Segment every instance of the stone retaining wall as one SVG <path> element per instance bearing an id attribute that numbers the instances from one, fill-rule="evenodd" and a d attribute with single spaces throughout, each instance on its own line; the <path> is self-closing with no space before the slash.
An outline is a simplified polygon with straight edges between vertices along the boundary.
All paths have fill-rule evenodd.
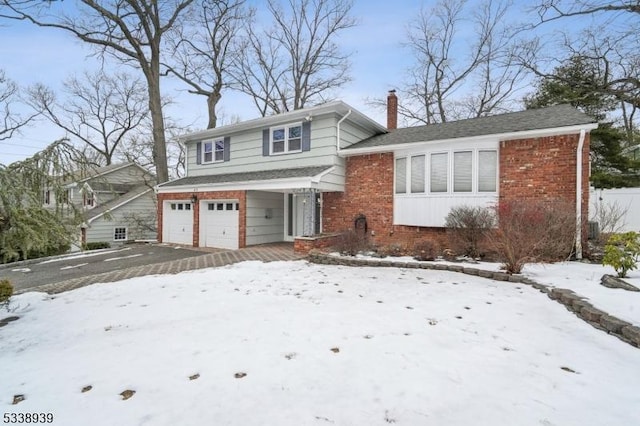
<path id="1" fill-rule="evenodd" d="M 570 311 L 594 327 L 616 337 L 632 346 L 640 348 L 640 328 L 596 308 L 583 297 L 568 289 L 557 288 L 538 283 L 530 278 L 518 275 L 512 275 L 502 272 L 489 271 L 460 265 L 455 265 L 432 262 L 409 262 L 351 258 L 333 256 L 317 251 L 311 251 L 307 258 L 311 262 L 322 264 L 327 264 L 351 266 L 366 266 L 442 270 L 467 274 L 500 281 L 519 283 L 531 286 L 543 293 L 547 294 L 549 298 L 563 305 Z"/>

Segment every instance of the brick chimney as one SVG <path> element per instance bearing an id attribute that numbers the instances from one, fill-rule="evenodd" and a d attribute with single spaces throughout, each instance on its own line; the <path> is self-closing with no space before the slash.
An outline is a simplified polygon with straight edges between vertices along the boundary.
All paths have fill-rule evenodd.
<path id="1" fill-rule="evenodd" d="M 390 90 L 388 94 L 387 101 L 387 129 L 389 130 L 398 128 L 397 127 L 398 103 L 398 99 L 395 93 L 395 90 Z"/>

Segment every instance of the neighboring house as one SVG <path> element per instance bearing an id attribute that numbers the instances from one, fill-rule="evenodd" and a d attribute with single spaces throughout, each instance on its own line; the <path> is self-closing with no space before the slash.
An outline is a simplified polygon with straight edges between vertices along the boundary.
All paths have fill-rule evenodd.
<path id="1" fill-rule="evenodd" d="M 233 248 L 278 241 L 295 241 L 297 250 L 305 251 L 314 246 L 316 239 L 306 237 L 358 228 L 366 232 L 377 245 L 410 244 L 418 239 L 443 237 L 445 218 L 451 208 L 462 204 L 488 206 L 504 199 L 543 198 L 562 198 L 575 203 L 580 223 L 586 224 L 589 188 L 589 132 L 598 125 L 586 115 L 567 105 L 446 123 L 397 129 L 397 97 L 389 92 L 387 129 L 341 101 L 190 134 L 184 139 L 187 155 L 187 176 L 158 186 L 159 239 L 166 242 L 190 245 Z"/>
<path id="2" fill-rule="evenodd" d="M 64 199 L 58 202 L 72 205 L 82 213 L 83 221 L 79 233 L 80 243 L 99 242 L 106 242 L 112 245 L 134 240 L 155 240 L 157 233 L 156 226 L 157 220 L 156 215 L 157 209 L 154 189 L 155 177 L 139 165 L 132 163 L 123 163 L 92 169 L 87 177 L 66 184 Z M 56 200 L 51 191 L 45 190 L 43 203 L 47 207 L 54 207 Z"/>

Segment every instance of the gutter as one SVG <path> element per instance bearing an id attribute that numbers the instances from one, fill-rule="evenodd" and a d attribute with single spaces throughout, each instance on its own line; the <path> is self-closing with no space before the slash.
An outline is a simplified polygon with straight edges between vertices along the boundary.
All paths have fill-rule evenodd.
<path id="1" fill-rule="evenodd" d="M 352 109 L 349 109 L 347 113 L 338 121 L 336 127 L 337 131 L 336 138 L 336 151 L 337 155 L 339 155 L 341 151 L 340 144 L 340 124 L 352 113 Z"/>
<path id="2" fill-rule="evenodd" d="M 577 165 L 576 166 L 576 243 L 575 241 L 576 248 L 576 259 L 581 260 L 583 256 L 582 239 L 582 162 L 583 156 L 582 152 L 586 133 L 586 129 L 581 129 L 579 139 L 576 156 Z"/>

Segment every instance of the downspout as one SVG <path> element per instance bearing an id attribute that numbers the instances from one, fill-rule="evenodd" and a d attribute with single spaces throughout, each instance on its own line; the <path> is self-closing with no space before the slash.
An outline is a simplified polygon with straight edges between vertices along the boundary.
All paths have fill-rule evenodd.
<path id="1" fill-rule="evenodd" d="M 351 114 L 352 110 L 350 108 L 347 113 L 337 122 L 337 124 L 336 128 L 337 128 L 336 152 L 339 156 L 341 150 L 340 145 L 340 124 Z"/>
<path id="2" fill-rule="evenodd" d="M 577 163 L 576 168 L 576 243 L 575 241 L 576 249 L 576 259 L 581 261 L 582 257 L 582 184 L 582 164 L 583 156 L 582 152 L 586 133 L 586 129 L 581 129 L 579 139 L 577 150 L 576 159 Z"/>

